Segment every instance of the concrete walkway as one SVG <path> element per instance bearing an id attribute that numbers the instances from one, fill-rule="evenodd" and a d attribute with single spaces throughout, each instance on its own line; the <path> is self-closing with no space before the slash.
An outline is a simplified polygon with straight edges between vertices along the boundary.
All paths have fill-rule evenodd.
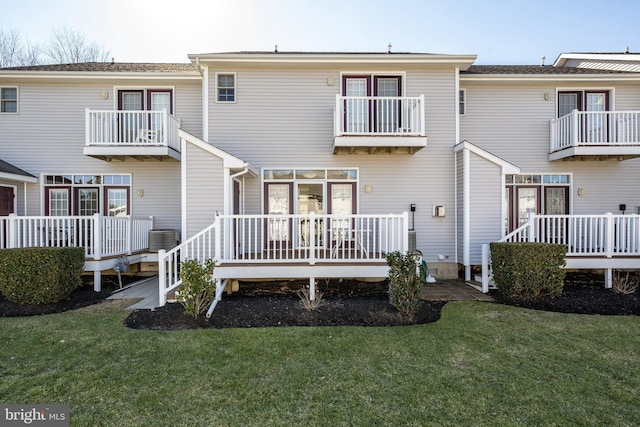
<path id="1" fill-rule="evenodd" d="M 493 301 L 492 297 L 477 290 L 459 280 L 439 280 L 435 283 L 428 283 L 423 285 L 421 299 L 428 301 Z"/>
<path id="2" fill-rule="evenodd" d="M 127 309 L 153 309 L 159 307 L 159 300 L 158 296 L 159 290 L 159 285 L 158 276 L 154 276 L 134 283 L 116 292 L 106 299 L 140 299 Z"/>

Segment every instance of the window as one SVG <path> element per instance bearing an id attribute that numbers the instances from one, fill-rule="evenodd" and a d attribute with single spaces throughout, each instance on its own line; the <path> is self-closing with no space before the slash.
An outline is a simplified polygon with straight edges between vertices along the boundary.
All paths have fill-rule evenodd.
<path id="1" fill-rule="evenodd" d="M 466 114 L 466 92 L 464 89 L 460 89 L 462 90 L 459 90 L 458 111 L 459 115 L 461 115 L 461 116 Z"/>
<path id="2" fill-rule="evenodd" d="M 18 111 L 17 107 L 18 95 L 18 91 L 17 87 L 2 87 L 0 90 L 0 113 L 17 113 Z"/>
<path id="3" fill-rule="evenodd" d="M 125 216 L 130 214 L 130 197 L 131 175 L 46 175 L 44 179 L 45 195 L 45 214 L 53 216 L 66 216 L 71 215 L 88 216 L 97 213 L 107 216 Z"/>
<path id="4" fill-rule="evenodd" d="M 231 73 L 232 74 L 216 74 L 217 96 L 216 98 L 217 102 L 226 103 L 232 103 L 236 101 L 235 86 L 235 74 Z"/>

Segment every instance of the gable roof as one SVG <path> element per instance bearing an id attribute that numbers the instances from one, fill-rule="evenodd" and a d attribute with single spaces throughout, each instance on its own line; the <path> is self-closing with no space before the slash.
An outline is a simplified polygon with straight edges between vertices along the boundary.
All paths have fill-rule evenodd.
<path id="1" fill-rule="evenodd" d="M 5 161 L 0 158 L 0 178 L 23 182 L 37 182 L 37 178 L 33 175 Z"/>

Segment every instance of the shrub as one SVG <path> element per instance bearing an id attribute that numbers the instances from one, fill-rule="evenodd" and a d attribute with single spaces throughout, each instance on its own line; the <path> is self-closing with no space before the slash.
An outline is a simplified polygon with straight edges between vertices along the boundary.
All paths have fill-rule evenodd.
<path id="1" fill-rule="evenodd" d="M 411 253 L 403 254 L 397 251 L 386 255 L 386 260 L 389 267 L 389 298 L 390 302 L 396 309 L 409 318 L 413 317 L 421 305 L 420 294 L 422 288 L 420 278 L 417 273 L 417 267 L 418 257 Z"/>
<path id="2" fill-rule="evenodd" d="M 538 243 L 515 243 L 501 242 L 490 244 L 493 279 L 497 286 L 498 293 L 512 300 L 526 301 L 542 296 L 556 297 L 561 294 L 565 275 L 565 264 L 566 246 L 558 244 Z"/>
<path id="3" fill-rule="evenodd" d="M 625 276 L 622 272 L 616 271 L 613 277 L 612 286 L 613 291 L 619 294 L 627 295 L 635 292 L 638 288 L 638 281 L 635 279 L 629 277 L 631 273 L 627 272 Z"/>
<path id="4" fill-rule="evenodd" d="M 313 301 L 310 299 L 311 295 L 311 291 L 309 287 L 304 287 L 296 291 L 296 293 L 300 299 L 301 306 L 305 309 L 310 312 L 315 310 L 325 305 L 326 301 L 323 298 L 324 293 L 319 291 L 316 287 Z"/>
<path id="5" fill-rule="evenodd" d="M 0 291 L 8 300 L 18 304 L 51 304 L 59 302 L 69 297 L 73 290 L 81 285 L 81 278 L 84 267 L 84 248 L 75 248 L 24 248 L 0 250 Z"/>
<path id="6" fill-rule="evenodd" d="M 216 284 L 212 276 L 215 265 L 214 260 L 208 259 L 203 263 L 195 259 L 181 262 L 180 277 L 182 281 L 180 291 L 176 292 L 176 299 L 184 308 L 186 313 L 196 318 L 206 310 L 208 306 L 215 298 Z"/>

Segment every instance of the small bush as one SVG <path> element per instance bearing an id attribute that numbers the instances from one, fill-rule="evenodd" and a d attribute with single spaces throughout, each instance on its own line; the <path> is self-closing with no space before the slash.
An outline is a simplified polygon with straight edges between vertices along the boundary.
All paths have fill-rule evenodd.
<path id="1" fill-rule="evenodd" d="M 296 293 L 300 299 L 301 306 L 309 312 L 314 311 L 319 308 L 325 305 L 326 301 L 322 299 L 324 294 L 325 293 L 321 292 L 316 288 L 314 298 L 312 301 L 310 298 L 311 292 L 309 287 L 304 287 L 296 291 Z"/>
<path id="2" fill-rule="evenodd" d="M 197 260 L 189 260 L 181 262 L 180 277 L 182 281 L 180 290 L 176 294 L 176 299 L 184 308 L 186 313 L 196 318 L 206 310 L 215 297 L 216 283 L 212 276 L 215 265 L 214 260 L 208 259 L 203 263 Z"/>
<path id="3" fill-rule="evenodd" d="M 81 285 L 81 278 L 84 267 L 84 248 L 19 248 L 0 250 L 0 291 L 9 301 L 19 304 L 34 304 L 39 305 L 57 303 L 69 297 L 73 290 Z"/>
<path id="4" fill-rule="evenodd" d="M 556 297 L 561 294 L 565 275 L 565 267 L 566 246 L 557 244 L 537 243 L 513 243 L 502 242 L 490 244 L 493 279 L 497 286 L 498 292 L 503 296 L 513 300 L 526 301 L 542 296 Z"/>
<path id="5" fill-rule="evenodd" d="M 633 293 L 638 289 L 638 281 L 635 279 L 629 277 L 631 273 L 627 272 L 624 276 L 620 271 L 616 271 L 613 277 L 612 286 L 613 291 L 619 294 L 625 295 Z"/>
<path id="6" fill-rule="evenodd" d="M 417 272 L 417 267 L 418 257 L 411 253 L 403 254 L 397 251 L 386 255 L 386 260 L 389 267 L 389 296 L 390 302 L 396 309 L 409 318 L 413 317 L 421 305 L 420 294 L 422 288 L 420 278 Z"/>

